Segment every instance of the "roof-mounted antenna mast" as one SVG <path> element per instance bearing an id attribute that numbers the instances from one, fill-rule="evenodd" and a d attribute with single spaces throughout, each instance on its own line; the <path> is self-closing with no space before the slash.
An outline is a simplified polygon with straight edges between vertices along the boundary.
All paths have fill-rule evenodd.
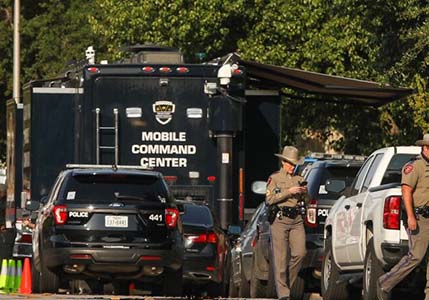
<path id="1" fill-rule="evenodd" d="M 86 59 L 89 64 L 95 64 L 95 51 L 93 47 L 94 46 L 90 46 L 86 49 L 85 53 Z"/>

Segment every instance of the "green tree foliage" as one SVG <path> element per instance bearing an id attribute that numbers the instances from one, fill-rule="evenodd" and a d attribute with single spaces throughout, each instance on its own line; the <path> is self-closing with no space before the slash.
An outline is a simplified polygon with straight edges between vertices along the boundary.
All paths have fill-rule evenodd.
<path id="1" fill-rule="evenodd" d="M 31 80 L 53 77 L 62 76 L 61 72 L 70 62 L 84 60 L 84 51 L 88 46 L 93 45 L 102 51 L 104 46 L 93 32 L 89 23 L 89 16 L 94 13 L 94 7 L 92 1 L 73 0 L 67 1 L 53 0 L 21 2 L 21 26 L 20 30 L 21 36 L 21 85 Z M 5 159 L 5 108 L 6 100 L 12 97 L 13 39 L 13 12 L 12 1 L 0 0 L 0 117 L 0 161 Z"/>
<path id="2" fill-rule="evenodd" d="M 229 52 L 235 51 L 237 42 L 246 33 L 243 16 L 244 4 L 240 1 L 235 0 L 226 2 L 221 0 L 201 1 L 179 0 L 172 1 L 168 0 L 148 0 L 132 1 L 110 0 L 94 0 L 98 6 L 98 13 L 92 17 L 92 23 L 95 31 L 104 38 L 108 46 L 109 54 L 116 59 L 120 56 L 119 49 L 124 46 L 139 44 L 153 44 L 176 47 L 180 48 L 185 55 L 188 61 L 195 60 L 195 53 L 204 53 L 210 57 L 224 55 Z"/>
<path id="3" fill-rule="evenodd" d="M 300 100 L 284 97 L 283 115 L 284 143 L 295 143 L 309 130 L 318 133 L 323 140 L 328 140 L 336 129 L 343 137 L 330 141 L 336 149 L 352 153 L 366 153 L 385 145 L 413 143 L 422 133 L 429 131 L 428 100 L 429 5 L 423 0 L 252 0 L 212 1 L 170 0 L 139 0 L 134 1 L 102 0 L 87 1 L 81 0 L 46 0 L 42 1 L 27 1 L 22 4 L 22 84 L 32 79 L 58 76 L 69 61 L 82 60 L 86 46 L 93 45 L 97 51 L 98 59 L 117 59 L 121 57 L 120 48 L 127 45 L 150 43 L 178 47 L 184 52 L 188 61 L 196 61 L 195 54 L 201 52 L 212 58 L 234 51 L 239 52 L 244 59 L 336 75 L 376 81 L 395 86 L 410 86 L 416 89 L 416 94 L 403 101 L 397 101 L 378 109 L 322 102 L 319 96 L 309 100 Z M 0 114 L 4 116 L 4 100 L 11 97 L 12 77 L 12 12 L 11 1 L 0 0 Z M 0 139 L 4 141 L 4 121 L 0 124 Z M 301 93 L 284 89 L 284 93 L 302 97 Z"/>
<path id="4" fill-rule="evenodd" d="M 60 72 L 65 69 L 67 65 L 83 60 L 85 57 L 85 49 L 92 44 L 96 49 L 103 50 L 104 46 L 93 32 L 89 23 L 89 16 L 95 13 L 93 5 L 91 1 L 72 0 L 70 1 L 50 0 L 40 2 L 37 8 L 41 12 L 23 21 L 22 38 L 24 46 L 22 51 L 23 59 L 23 64 L 24 82 L 33 79 L 61 76 Z"/>
<path id="5" fill-rule="evenodd" d="M 6 126 L 5 121 L 6 102 L 5 99 L 11 98 L 11 91 L 8 87 L 12 85 L 12 57 L 13 47 L 12 43 L 13 33 L 13 18 L 12 9 L 10 5 L 10 1 L 0 0 L 0 99 L 3 101 L 0 101 L 0 161 L 4 160 L 5 152 L 5 130 Z"/>
<path id="6" fill-rule="evenodd" d="M 414 28 L 417 23 L 423 26 L 428 18 L 422 11 L 422 1 L 372 0 L 326 0 L 304 1 L 281 0 L 265 1 L 254 1 L 253 9 L 248 13 L 253 21 L 247 39 L 239 42 L 240 52 L 248 59 L 255 58 L 259 61 L 336 75 L 344 76 L 396 85 L 416 85 L 408 78 L 414 78 L 414 73 L 412 68 L 398 70 L 399 65 L 404 66 L 404 53 L 417 51 L 409 47 L 414 44 L 416 36 Z M 421 133 L 423 123 L 415 123 L 415 117 L 408 111 L 414 111 L 420 116 L 419 109 L 424 101 L 414 102 L 399 101 L 376 110 L 347 105 L 285 100 L 284 124 L 285 143 L 293 143 L 309 128 L 321 134 L 323 140 L 332 135 L 332 128 L 337 130 L 344 136 L 333 143 L 334 148 L 351 153 L 368 153 L 382 145 L 412 143 Z M 411 66 L 419 60 L 416 54 L 411 60 Z M 421 35 L 421 40 L 428 38 Z"/>

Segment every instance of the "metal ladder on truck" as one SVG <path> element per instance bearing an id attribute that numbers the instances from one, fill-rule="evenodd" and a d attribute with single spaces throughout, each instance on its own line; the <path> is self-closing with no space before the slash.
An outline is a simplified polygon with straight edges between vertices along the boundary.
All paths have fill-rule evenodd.
<path id="1" fill-rule="evenodd" d="M 99 166 L 101 158 L 101 154 L 106 151 L 114 151 L 114 165 L 119 165 L 119 112 L 117 108 L 113 108 L 114 122 L 114 126 L 101 126 L 101 111 L 100 107 L 95 109 L 96 119 L 95 118 L 96 126 L 96 164 Z M 101 135 L 107 133 L 114 133 L 114 145 L 101 145 Z"/>

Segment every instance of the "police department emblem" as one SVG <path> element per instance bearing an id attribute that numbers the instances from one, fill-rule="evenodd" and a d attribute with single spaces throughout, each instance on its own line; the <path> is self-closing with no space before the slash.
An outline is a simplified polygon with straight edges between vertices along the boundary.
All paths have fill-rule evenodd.
<path id="1" fill-rule="evenodd" d="M 172 115 L 175 111 L 175 104 L 174 104 L 170 101 L 156 101 L 153 105 L 153 112 L 155 113 L 155 117 L 158 122 L 163 125 L 164 125 L 170 122 L 172 118 Z"/>

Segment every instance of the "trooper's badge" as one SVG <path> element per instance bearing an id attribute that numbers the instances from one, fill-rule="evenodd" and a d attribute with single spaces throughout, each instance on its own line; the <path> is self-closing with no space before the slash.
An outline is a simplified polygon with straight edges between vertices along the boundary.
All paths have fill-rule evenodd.
<path id="1" fill-rule="evenodd" d="M 406 175 L 410 173 L 413 169 L 413 165 L 410 163 L 406 165 L 403 170 L 404 174 L 406 174 Z"/>
<path id="2" fill-rule="evenodd" d="M 166 101 L 165 100 L 161 101 L 156 101 L 153 105 L 153 112 L 155 113 L 155 117 L 156 119 L 160 124 L 164 125 L 170 122 L 172 118 L 172 114 L 175 112 L 175 104 L 170 101 Z"/>

